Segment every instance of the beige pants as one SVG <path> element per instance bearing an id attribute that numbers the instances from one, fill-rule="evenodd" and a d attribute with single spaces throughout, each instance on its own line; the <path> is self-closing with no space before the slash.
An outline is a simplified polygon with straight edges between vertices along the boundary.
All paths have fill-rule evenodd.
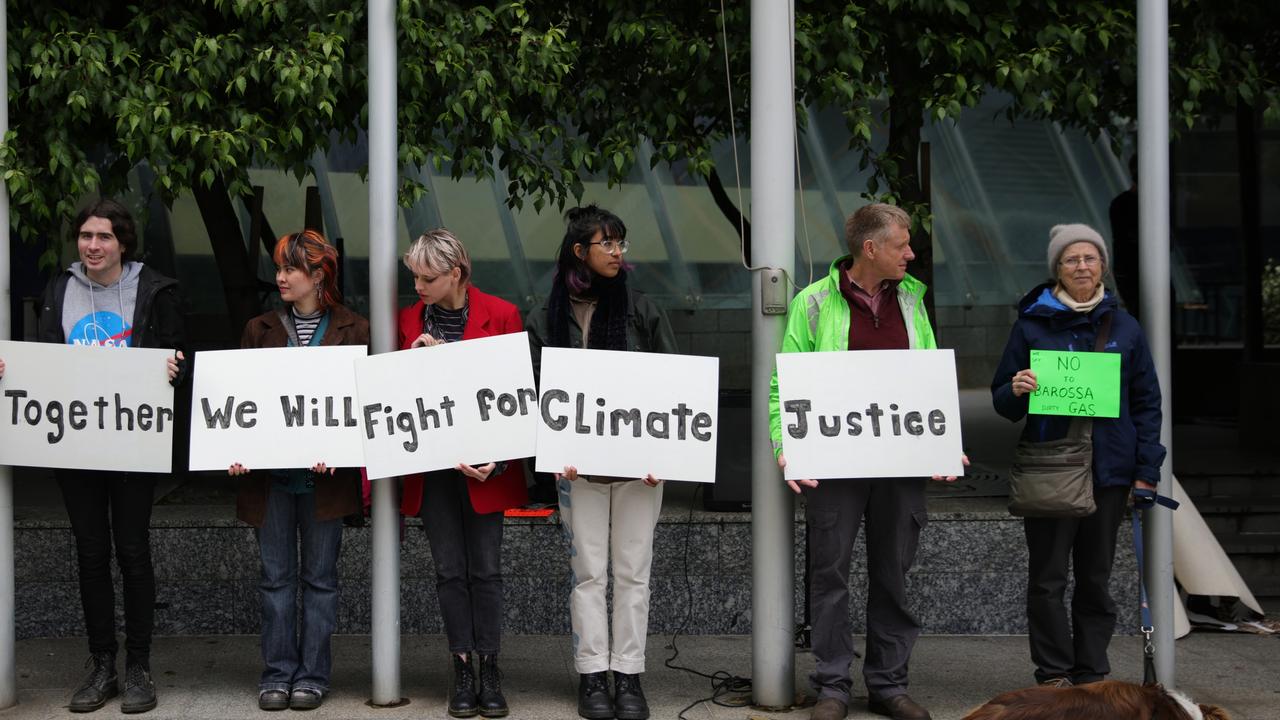
<path id="1" fill-rule="evenodd" d="M 637 479 L 610 483 L 593 483 L 584 478 L 571 482 L 562 478 L 559 482 L 561 520 L 571 544 L 570 563 L 573 574 L 573 587 L 570 598 L 575 668 L 580 674 L 610 670 L 631 674 L 644 672 L 645 652 L 649 603 L 649 581 L 653 550 L 653 535 L 661 507 L 662 486 L 650 487 Z M 613 594 L 612 647 L 606 595 L 610 562 L 612 566 Z"/>

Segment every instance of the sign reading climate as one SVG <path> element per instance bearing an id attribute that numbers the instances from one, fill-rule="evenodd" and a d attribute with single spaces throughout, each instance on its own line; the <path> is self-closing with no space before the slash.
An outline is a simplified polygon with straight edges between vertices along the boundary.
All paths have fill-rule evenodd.
<path id="1" fill-rule="evenodd" d="M 787 480 L 873 477 L 912 477 L 963 474 L 960 412 L 953 351 L 949 350 L 865 350 L 839 352 L 785 353 L 777 355 L 780 418 Z"/>
<path id="2" fill-rule="evenodd" d="M 660 479 L 714 483 L 718 392 L 718 358 L 599 350 L 546 348 L 542 350 L 541 389 L 537 438 L 537 471 L 561 472 L 565 466 L 574 466 L 581 474 L 635 479 L 651 474 Z"/>

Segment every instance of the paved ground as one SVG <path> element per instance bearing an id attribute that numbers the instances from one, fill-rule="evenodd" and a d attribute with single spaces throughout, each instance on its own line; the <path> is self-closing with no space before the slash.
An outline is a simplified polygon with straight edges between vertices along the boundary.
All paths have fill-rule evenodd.
<path id="1" fill-rule="evenodd" d="M 203 719 L 274 717 L 256 709 L 257 637 L 244 636 L 158 638 L 153 652 L 161 705 L 145 716 L 121 716 L 116 702 L 92 715 L 73 716 L 64 708 L 86 656 L 82 639 L 31 639 L 17 643 L 19 706 L 0 713 L 0 720 L 81 717 L 96 719 L 125 717 Z M 931 709 L 937 720 L 954 719 L 998 692 L 1031 682 L 1025 637 L 974 637 L 926 636 L 919 641 L 912 662 L 913 696 Z M 1179 687 L 1200 702 L 1221 704 L 1239 720 L 1280 720 L 1280 638 L 1196 633 L 1177 642 Z M 445 718 L 447 670 L 442 636 L 405 636 L 402 646 L 402 689 L 410 702 L 398 708 L 370 708 L 366 703 L 370 687 L 369 640 L 366 636 L 335 637 L 335 690 L 322 708 L 309 714 L 309 720 L 358 719 Z M 576 678 L 569 660 L 569 640 L 565 637 L 516 636 L 504 638 L 505 687 L 514 719 L 574 719 Z M 649 646 L 649 668 L 643 679 L 655 720 L 675 719 L 682 709 L 711 694 L 710 681 L 663 667 L 669 638 L 653 636 Z M 721 670 L 740 675 L 750 674 L 750 637 L 681 637 L 679 663 L 706 672 Z M 806 709 L 780 713 L 698 703 L 684 715 L 690 720 L 806 719 Z M 1116 679 L 1138 680 L 1140 676 L 1140 647 L 1136 638 L 1124 637 L 1114 642 L 1111 655 Z M 812 658 L 805 652 L 797 655 L 797 687 L 803 689 Z M 875 718 L 855 703 L 850 718 Z"/>

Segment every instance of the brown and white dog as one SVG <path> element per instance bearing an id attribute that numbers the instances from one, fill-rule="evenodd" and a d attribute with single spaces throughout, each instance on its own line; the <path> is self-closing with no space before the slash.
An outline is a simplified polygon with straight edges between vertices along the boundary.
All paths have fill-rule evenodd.
<path id="1" fill-rule="evenodd" d="M 1109 680 L 1064 688 L 1036 686 L 1003 693 L 965 716 L 965 720 L 1231 720 L 1226 711 L 1216 706 L 1198 705 L 1179 692 L 1167 690 L 1160 685 L 1146 686 L 1120 681 Z"/>

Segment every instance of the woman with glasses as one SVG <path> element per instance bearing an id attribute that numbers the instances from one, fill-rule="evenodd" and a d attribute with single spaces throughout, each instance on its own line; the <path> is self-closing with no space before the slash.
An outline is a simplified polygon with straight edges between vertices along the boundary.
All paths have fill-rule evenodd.
<path id="1" fill-rule="evenodd" d="M 261 565 L 262 634 L 261 645 L 264 667 L 260 678 L 258 698 L 260 710 L 309 710 L 319 707 L 329 690 L 331 666 L 330 638 L 337 626 L 338 594 L 338 563 L 344 516 L 361 512 L 360 470 L 354 468 L 330 469 L 323 460 L 324 448 L 314 448 L 318 462 L 310 468 L 253 472 L 236 462 L 228 471 L 233 476 L 245 475 L 237 497 L 237 518 L 257 528 Z M 267 312 L 247 322 L 242 335 L 241 348 L 307 347 L 369 344 L 369 322 L 344 306 L 337 280 L 337 251 L 317 232 L 308 230 L 281 237 L 275 247 L 276 281 L 284 308 Z M 298 622 L 298 590 L 301 594 L 301 628 Z"/>
<path id="2" fill-rule="evenodd" d="M 571 544 L 570 564 L 574 577 L 570 603 L 575 665 L 579 675 L 578 715 L 590 719 L 644 720 L 650 714 L 638 679 L 644 668 L 649 601 L 649 582 L 654 531 L 661 507 L 662 486 L 651 473 L 640 479 L 580 475 L 575 467 L 567 466 L 557 476 L 561 521 Z M 673 353 L 678 352 L 667 318 L 653 302 L 629 286 L 623 256 L 629 247 L 624 223 L 611 212 L 592 205 L 567 212 L 568 226 L 560 248 L 549 298 L 531 311 L 527 320 L 535 374 L 539 374 L 542 347 L 582 348 L 627 351 Z M 610 624 L 605 600 L 611 566 L 613 585 L 613 618 Z M 616 689 L 611 696 L 607 674 L 612 669 Z"/>
<path id="3" fill-rule="evenodd" d="M 1092 470 L 1096 511 L 1084 518 L 1027 517 L 1023 522 L 1029 557 L 1027 607 L 1030 648 L 1037 682 L 1061 687 L 1099 681 L 1111 671 L 1106 653 L 1116 623 L 1116 606 L 1108 590 L 1118 530 L 1131 489 L 1154 490 L 1166 452 L 1160 442 L 1161 392 L 1147 342 L 1137 320 L 1120 308 L 1115 296 L 1103 286 L 1109 258 L 1107 246 L 1097 231 L 1086 225 L 1058 225 L 1051 229 L 1047 257 L 1051 280 L 1036 287 L 1021 300 L 1018 315 L 992 383 L 993 404 L 999 413 L 1014 422 L 1027 418 L 1021 439 L 1038 442 L 1066 437 L 1072 418 L 1047 415 L 1028 417 L 1029 395 L 1038 388 L 1037 376 L 1030 368 L 1030 350 L 1093 351 L 1099 334 L 1106 333 L 1103 351 L 1120 355 L 1120 414 L 1118 418 L 1092 418 Z M 1076 585 L 1069 611 L 1064 598 L 1070 566 Z"/>
<path id="4" fill-rule="evenodd" d="M 498 661 L 503 615 L 503 587 L 500 558 L 503 532 L 503 511 L 528 502 L 522 463 L 491 462 L 475 466 L 460 463 L 453 469 L 405 477 L 401 513 L 421 517 L 435 563 L 438 598 L 454 670 L 447 711 L 452 717 L 504 717 L 509 710 L 501 688 Z M 483 292 L 471 285 L 471 260 L 465 247 L 449 230 L 441 228 L 422 234 L 405 253 L 403 263 L 412 272 L 419 301 L 401 311 L 398 323 L 400 349 L 426 347 L 523 331 L 518 309 L 510 303 Z"/>

